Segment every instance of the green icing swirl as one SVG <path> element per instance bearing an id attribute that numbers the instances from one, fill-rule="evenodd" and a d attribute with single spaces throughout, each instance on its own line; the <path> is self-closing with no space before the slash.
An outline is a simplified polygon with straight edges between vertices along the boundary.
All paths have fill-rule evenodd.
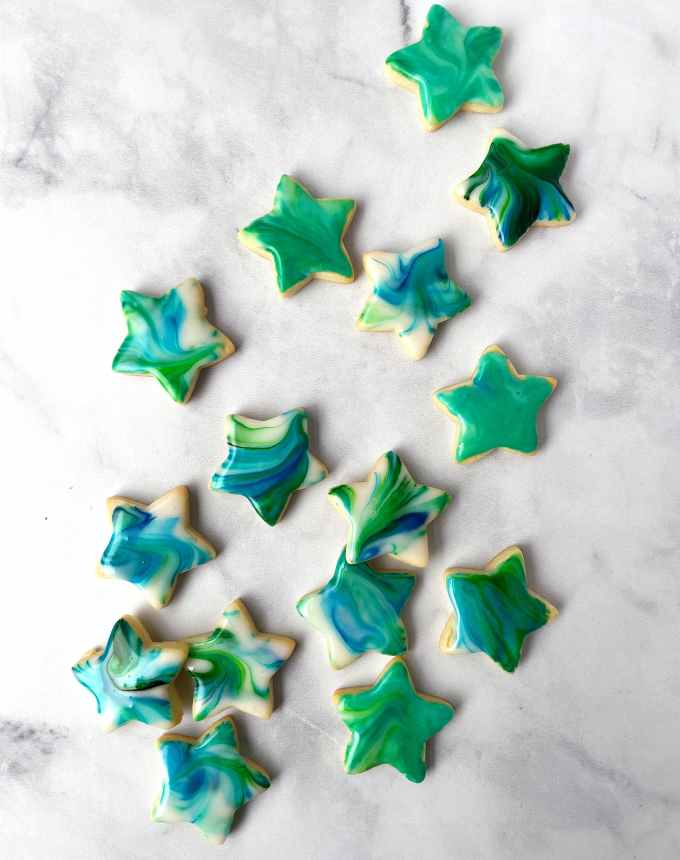
<path id="1" fill-rule="evenodd" d="M 418 91 L 424 121 L 428 130 L 435 130 L 462 109 L 483 112 L 496 112 L 502 108 L 504 101 L 503 92 L 492 68 L 494 60 L 501 46 L 502 32 L 498 27 L 473 27 L 466 30 L 443 6 L 435 4 L 430 8 L 420 41 L 392 53 L 386 60 L 388 70 L 399 84 Z"/>
<path id="2" fill-rule="evenodd" d="M 292 295 L 314 277 L 345 283 L 354 280 L 353 265 L 342 240 L 354 214 L 356 203 L 350 199 L 314 198 L 300 182 L 284 174 L 278 184 L 271 212 L 257 219 L 239 231 L 239 239 L 248 248 L 271 259 L 275 267 L 279 293 L 284 296 Z"/>

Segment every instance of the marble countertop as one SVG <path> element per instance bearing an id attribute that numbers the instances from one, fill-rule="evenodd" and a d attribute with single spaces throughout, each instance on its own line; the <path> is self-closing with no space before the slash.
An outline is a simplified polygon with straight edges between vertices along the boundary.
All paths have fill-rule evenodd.
<path id="1" fill-rule="evenodd" d="M 270 722 L 237 717 L 244 749 L 273 774 L 273 787 L 241 813 L 223 856 L 355 860 L 398 858 L 665 860 L 680 854 L 679 441 L 680 305 L 679 112 L 680 13 L 670 0 L 639 5 L 605 0 L 458 3 L 450 7 L 464 24 L 498 24 L 506 36 L 496 67 L 508 100 L 501 115 L 464 114 L 430 136 L 420 129 L 415 98 L 385 81 L 381 62 L 389 52 L 418 35 L 427 2 L 150 0 L 6 0 L 0 6 L 0 217 L 4 290 L 1 359 L 4 532 L 0 720 L 0 843 L 5 857 L 98 860 L 222 856 L 191 827 L 153 824 L 148 811 L 161 782 L 155 731 L 135 725 L 105 736 L 96 723 L 93 701 L 71 676 L 70 664 L 105 637 L 119 614 L 136 611 L 158 639 L 208 631 L 229 599 L 243 596 L 261 628 L 294 636 L 300 645 L 277 685 L 279 705 Z M 348 778 L 340 765 L 346 733 L 329 700 L 335 687 L 372 682 L 386 658 L 369 655 L 340 673 L 326 666 L 321 640 L 295 613 L 296 598 L 330 577 L 345 527 L 325 499 L 328 482 L 302 493 L 278 528 L 266 528 L 242 499 L 210 493 L 207 478 L 224 453 L 223 417 L 235 411 L 262 417 L 302 404 L 313 417 L 316 450 L 337 482 L 361 479 L 381 451 L 396 448 L 419 480 L 448 489 L 456 499 L 433 528 L 431 561 L 405 614 L 413 646 L 408 659 L 418 688 L 452 700 L 458 715 L 431 745 L 428 779 L 415 786 L 389 767 Z M 442 328 L 427 359 L 415 364 L 403 359 L 393 336 L 361 333 L 352 326 L 369 288 L 363 275 L 351 286 L 315 282 L 287 303 L 277 300 L 269 265 L 237 245 L 236 229 L 267 210 L 282 172 L 294 174 L 319 195 L 356 197 L 360 208 L 347 240 L 355 263 L 365 250 L 406 248 L 437 235 L 446 240 L 450 272 L 473 297 L 472 308 Z M 207 284 L 211 317 L 239 346 L 233 359 L 205 373 L 189 406 L 178 407 L 154 381 L 112 373 L 109 366 L 124 330 L 118 295 L 123 288 L 162 292 L 191 275 Z M 447 658 L 436 647 L 448 610 L 440 574 L 448 564 L 479 566 L 512 542 L 526 549 L 531 584 L 562 611 L 556 623 L 532 637 L 517 673 L 508 676 L 483 657 Z M 579 213 L 573 226 L 534 233 L 506 255 L 491 248 L 483 219 L 452 202 L 451 187 L 480 164 L 487 131 L 500 124 L 534 146 L 562 140 L 573 145 L 564 183 Z M 451 424 L 431 406 L 430 392 L 469 375 L 482 348 L 500 342 L 522 370 L 554 374 L 561 381 L 543 422 L 544 448 L 535 459 L 499 453 L 468 467 L 450 462 Z M 154 613 L 133 588 L 96 579 L 94 565 L 108 537 L 104 501 L 112 493 L 150 500 L 181 482 L 192 488 L 194 524 L 221 550 L 216 561 L 188 576 L 168 609 Z"/>

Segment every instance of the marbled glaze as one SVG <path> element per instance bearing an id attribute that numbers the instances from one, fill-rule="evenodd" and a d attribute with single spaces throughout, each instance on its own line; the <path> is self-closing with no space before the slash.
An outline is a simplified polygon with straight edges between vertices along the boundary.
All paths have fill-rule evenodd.
<path id="1" fill-rule="evenodd" d="M 203 368 L 223 360 L 236 350 L 228 337 L 208 322 L 203 287 L 198 280 L 190 278 L 158 298 L 133 291 L 122 291 L 121 304 L 129 331 L 113 360 L 113 370 L 124 373 L 154 376 L 175 401 L 183 403 L 190 398 L 200 372 Z"/>
<path id="2" fill-rule="evenodd" d="M 194 687 L 192 714 L 196 721 L 229 707 L 266 719 L 270 717 L 273 707 L 272 678 L 291 655 L 295 647 L 295 640 L 282 636 L 258 633 L 245 606 L 240 600 L 235 600 L 224 609 L 219 625 L 209 634 L 188 639 L 189 653 L 186 667 L 192 678 Z"/>
<path id="3" fill-rule="evenodd" d="M 366 652 L 373 651 L 393 655 L 405 652 L 408 646 L 406 629 L 400 617 L 401 610 L 411 595 L 415 584 L 415 575 L 401 572 L 377 572 L 365 564 L 352 565 L 347 563 L 344 548 L 337 562 L 333 578 L 321 588 L 305 595 L 297 602 L 297 611 L 325 637 L 329 662 L 336 669 L 344 668 Z"/>
<path id="4" fill-rule="evenodd" d="M 426 774 L 426 742 L 454 717 L 454 709 L 448 702 L 431 696 L 420 694 L 414 689 L 406 663 L 402 658 L 396 657 L 386 667 L 372 686 L 339 689 L 333 695 L 340 717 L 352 734 L 344 753 L 345 770 L 351 774 L 360 773 L 382 764 L 389 764 L 401 772 L 412 782 L 422 782 Z"/>
<path id="5" fill-rule="evenodd" d="M 222 844 L 230 833 L 235 815 L 238 809 L 270 786 L 270 779 L 263 768 L 239 753 L 235 724 L 230 717 L 212 725 L 199 739 L 170 733 L 157 740 L 165 773 L 160 793 L 152 809 L 152 817 L 156 822 L 171 823 L 187 822 L 195 825 L 209 841 L 215 844 Z"/>
<path id="6" fill-rule="evenodd" d="M 442 511 L 450 500 L 449 494 L 436 488 L 418 484 L 413 479 L 397 454 L 390 450 L 377 461 L 366 481 L 336 486 L 329 491 L 329 499 L 350 523 L 345 556 L 351 565 L 388 554 L 417 567 L 425 567 L 428 558 L 427 527 Z"/>
<path id="7" fill-rule="evenodd" d="M 247 248 L 271 259 L 274 264 L 279 292 L 283 296 L 291 296 L 315 277 L 336 282 L 351 282 L 355 277 L 352 262 L 342 240 L 357 207 L 352 199 L 316 198 L 300 183 L 290 176 L 283 175 L 277 187 L 272 210 L 239 231 L 239 239 Z"/>
<path id="8" fill-rule="evenodd" d="M 357 323 L 360 329 L 368 331 L 395 331 L 404 350 L 412 359 L 420 359 L 426 354 L 438 325 L 470 306 L 470 297 L 450 279 L 446 267 L 444 243 L 440 238 L 402 253 L 373 252 L 364 255 L 364 267 L 373 284 L 373 292 L 363 308 Z"/>
<path id="9" fill-rule="evenodd" d="M 560 226 L 570 223 L 575 217 L 574 208 L 559 182 L 570 152 L 570 145 L 558 143 L 531 150 L 515 137 L 503 129 L 496 129 L 491 133 L 487 153 L 480 167 L 456 188 L 455 193 L 460 202 L 486 215 L 497 247 L 502 251 L 510 248 L 535 224 L 541 226 Z"/>
<path id="10" fill-rule="evenodd" d="M 275 525 L 283 515 L 293 493 L 317 483 L 328 475 L 324 465 L 309 452 L 308 416 L 304 409 L 293 409 L 267 420 L 255 420 L 242 415 L 231 415 L 227 417 L 226 436 L 228 448 L 226 459 L 211 478 L 212 490 L 245 496 L 260 517 L 269 525 Z"/>
<path id="11" fill-rule="evenodd" d="M 507 672 L 513 672 L 518 665 L 525 637 L 557 616 L 557 610 L 546 601 L 530 592 L 527 587 L 524 557 L 519 547 L 514 546 L 505 550 L 491 561 L 483 571 L 450 567 L 444 574 L 446 589 L 454 611 L 440 637 L 440 647 L 446 653 L 483 651 Z"/>

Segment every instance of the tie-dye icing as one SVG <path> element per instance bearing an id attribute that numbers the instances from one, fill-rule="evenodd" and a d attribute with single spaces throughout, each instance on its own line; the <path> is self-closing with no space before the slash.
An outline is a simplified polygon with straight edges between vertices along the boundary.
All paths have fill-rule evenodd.
<path id="1" fill-rule="evenodd" d="M 270 779 L 265 770 L 239 752 L 235 725 L 231 718 L 226 718 L 214 725 L 197 739 L 173 734 L 164 735 L 158 740 L 164 771 L 164 777 L 160 795 L 154 805 L 151 814 L 154 821 L 166 823 L 188 822 L 195 825 L 209 841 L 215 844 L 222 844 L 230 833 L 236 811 L 270 786 Z"/>
<path id="2" fill-rule="evenodd" d="M 430 8 L 420 41 L 392 53 L 386 60 L 388 73 L 396 83 L 418 93 L 425 127 L 432 132 L 461 110 L 489 113 L 501 110 L 504 102 L 503 91 L 493 71 L 493 62 L 501 46 L 502 32 L 500 28 L 478 26 L 466 29 L 441 5 L 436 4 Z"/>
<path id="3" fill-rule="evenodd" d="M 426 774 L 426 742 L 454 717 L 454 707 L 444 700 L 419 693 L 414 689 L 405 661 L 397 656 L 389 663 L 373 686 L 339 689 L 333 695 L 340 717 L 351 733 L 344 757 L 345 770 L 350 774 L 360 773 L 382 764 L 390 764 L 413 782 L 422 782 Z"/>
<path id="4" fill-rule="evenodd" d="M 297 612 L 325 636 L 329 660 L 334 669 L 344 668 L 366 652 L 375 651 L 391 656 L 407 651 L 407 631 L 399 615 L 415 586 L 415 575 L 401 572 L 377 572 L 365 564 L 352 565 L 348 563 L 343 549 L 331 580 L 321 588 L 302 597 L 297 604 Z"/>
<path id="5" fill-rule="evenodd" d="M 273 418 L 261 421 L 241 415 L 231 415 L 227 417 L 226 437 L 228 446 L 227 457 L 211 479 L 212 490 L 245 496 L 266 524 L 273 526 L 281 519 L 294 492 L 316 484 L 328 475 L 326 467 L 309 452 L 308 416 L 304 409 L 293 409 Z"/>
<path id="6" fill-rule="evenodd" d="M 272 260 L 275 267 L 279 294 L 286 297 L 293 295 L 315 277 L 336 282 L 351 282 L 355 278 L 352 262 L 342 240 L 357 207 L 355 201 L 350 199 L 315 198 L 300 182 L 284 174 L 278 183 L 272 211 L 239 231 L 239 239 L 249 249 Z"/>
<path id="7" fill-rule="evenodd" d="M 493 559 L 484 571 L 450 568 L 445 573 L 445 586 L 454 611 L 441 636 L 440 647 L 446 653 L 483 651 L 506 671 L 513 673 L 519 662 L 524 641 L 527 635 L 545 625 L 557 615 L 557 610 L 546 601 L 531 593 L 527 588 L 524 557 L 519 547 L 510 547 Z"/>
<path id="8" fill-rule="evenodd" d="M 574 208 L 558 181 L 568 160 L 570 148 L 567 144 L 554 144 L 531 150 L 507 131 L 496 129 L 491 133 L 488 152 L 478 170 L 457 187 L 455 193 L 461 203 L 487 216 L 493 239 L 500 250 L 508 250 L 535 224 L 541 226 L 560 226 L 570 223 L 575 217 Z"/>
<path id="9" fill-rule="evenodd" d="M 175 401 L 185 403 L 190 397 L 201 369 L 223 360 L 234 352 L 235 348 L 229 338 L 207 321 L 203 287 L 197 279 L 189 279 L 162 296 L 154 297 L 131 291 L 123 291 L 121 295 L 122 309 L 126 319 L 128 332 L 113 361 L 113 371 L 154 376 Z"/>
<path id="10" fill-rule="evenodd" d="M 438 325 L 470 306 L 470 297 L 449 278 L 446 268 L 444 242 L 438 239 L 400 254 L 395 253 L 377 252 L 364 255 L 364 267 L 373 284 L 373 293 L 363 308 L 357 324 L 360 329 L 370 331 L 394 331 L 399 337 L 401 346 L 411 358 L 417 360 L 426 354 Z"/>
<path id="11" fill-rule="evenodd" d="M 295 641 L 287 637 L 258 633 L 244 604 L 237 599 L 225 608 L 219 625 L 212 633 L 189 639 L 189 655 L 186 667 L 192 677 L 194 686 L 193 703 L 193 719 L 199 720 L 230 707 L 267 720 L 273 711 L 272 678 L 291 655 L 295 647 Z"/>
<path id="12" fill-rule="evenodd" d="M 100 561 L 99 569 L 100 575 L 124 580 L 141 588 L 153 608 L 162 608 L 168 604 L 174 592 L 178 576 L 215 557 L 215 550 L 188 523 L 188 490 L 184 487 L 177 487 L 148 506 L 130 499 L 115 497 L 108 500 L 112 526 L 112 535 Z"/>
<path id="13" fill-rule="evenodd" d="M 497 448 L 505 448 L 528 454 L 537 451 L 538 439 L 536 423 L 539 410 L 556 387 L 557 381 L 551 376 L 533 376 L 518 374 L 506 354 L 497 346 L 491 346 L 483 353 L 472 378 L 462 383 L 435 391 L 434 402 L 456 421 L 459 429 L 454 455 L 457 462 L 471 462 Z"/>
<path id="14" fill-rule="evenodd" d="M 176 725 L 181 717 L 181 706 L 172 685 L 187 656 L 187 645 L 180 642 L 152 642 L 140 622 L 130 616 L 123 616 L 113 627 L 105 648 L 94 648 L 72 667 L 76 679 L 92 693 L 97 703 L 97 710 L 105 730 L 110 731 L 132 721 L 165 728 Z"/>
<path id="15" fill-rule="evenodd" d="M 328 492 L 331 502 L 349 520 L 349 531 L 346 549 L 347 560 L 351 564 L 363 562 L 386 554 L 398 557 L 405 563 L 424 568 L 428 561 L 427 527 L 442 511 L 450 500 L 449 494 L 435 488 L 416 483 L 396 453 L 390 450 L 377 461 L 367 481 L 336 486 Z"/>

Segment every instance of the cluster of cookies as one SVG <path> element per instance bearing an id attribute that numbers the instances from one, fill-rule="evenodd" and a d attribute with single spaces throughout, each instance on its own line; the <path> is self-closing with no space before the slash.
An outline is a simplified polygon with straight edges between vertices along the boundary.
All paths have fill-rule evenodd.
<path id="1" fill-rule="evenodd" d="M 347 537 L 329 582 L 298 600 L 297 612 L 324 637 L 330 665 L 339 671 L 370 650 L 393 657 L 372 686 L 340 689 L 333 695 L 339 715 L 351 733 L 344 757 L 348 774 L 389 763 L 415 783 L 426 777 L 426 742 L 452 719 L 455 710 L 447 701 L 415 691 L 404 657 L 409 641 L 401 613 L 415 586 L 416 572 L 428 564 L 428 527 L 450 502 L 448 493 L 416 482 L 394 450 L 382 455 L 364 481 L 332 487 L 327 497 L 348 523 Z M 72 667 L 77 679 L 94 695 L 104 728 L 111 730 L 133 721 L 160 728 L 177 726 L 183 711 L 173 684 L 182 670 L 193 680 L 192 717 L 199 721 L 231 709 L 265 719 L 273 713 L 272 678 L 290 656 L 296 643 L 288 637 L 259 633 L 242 601 L 229 603 L 213 631 L 177 642 L 153 642 L 138 619 L 125 615 L 114 624 L 105 647 L 91 650 Z M 420 41 L 391 54 L 385 62 L 390 77 L 419 96 L 425 127 L 434 131 L 461 110 L 495 112 L 503 107 L 503 92 L 492 68 L 502 37 L 498 27 L 463 28 L 442 6 L 432 6 Z M 112 362 L 115 371 L 155 376 L 175 402 L 188 402 L 201 369 L 223 360 L 235 351 L 231 340 L 208 321 L 202 284 L 191 278 L 159 298 L 125 290 L 121 297 L 128 333 Z M 166 775 L 152 814 L 158 822 L 190 821 L 218 844 L 229 834 L 236 810 L 271 784 L 265 770 L 239 753 L 234 719 L 223 716 L 198 738 L 166 733 L 158 741 Z M 515 545 L 498 554 L 483 570 L 450 567 L 443 577 L 452 612 L 439 640 L 444 653 L 483 652 L 509 673 L 517 667 L 525 637 L 555 617 L 556 609 L 528 589 L 523 553 Z M 215 549 L 189 524 L 189 490 L 179 486 L 148 505 L 122 496 L 108 499 L 112 533 L 98 566 L 99 574 L 137 585 L 156 610 L 169 604 L 179 576 L 216 557 Z M 574 209 L 558 182 L 570 150 L 563 143 L 530 150 L 506 131 L 495 130 L 480 168 L 455 189 L 460 202 L 486 215 L 495 244 L 503 251 L 513 246 L 533 225 L 562 225 L 574 219 Z M 436 391 L 433 399 L 455 424 L 454 461 L 467 464 L 499 448 L 530 454 L 538 449 L 537 414 L 556 386 L 555 378 L 520 374 L 498 345 L 484 350 L 471 377 Z M 350 283 L 356 275 L 343 240 L 357 206 L 351 199 L 316 198 L 291 176 L 281 177 L 271 211 L 238 232 L 245 247 L 273 261 L 279 294 L 290 297 L 313 278 Z M 227 456 L 211 477 L 212 490 L 244 496 L 263 520 L 273 527 L 281 519 L 293 494 L 326 478 L 328 469 L 311 453 L 306 410 L 292 409 L 265 421 L 231 414 L 226 427 Z M 395 331 L 409 358 L 424 357 L 439 324 L 467 308 L 471 299 L 447 275 L 443 241 L 435 240 L 401 253 L 371 252 L 362 259 L 373 290 L 356 323 L 363 331 Z M 399 569 L 377 569 L 378 558 Z"/>

